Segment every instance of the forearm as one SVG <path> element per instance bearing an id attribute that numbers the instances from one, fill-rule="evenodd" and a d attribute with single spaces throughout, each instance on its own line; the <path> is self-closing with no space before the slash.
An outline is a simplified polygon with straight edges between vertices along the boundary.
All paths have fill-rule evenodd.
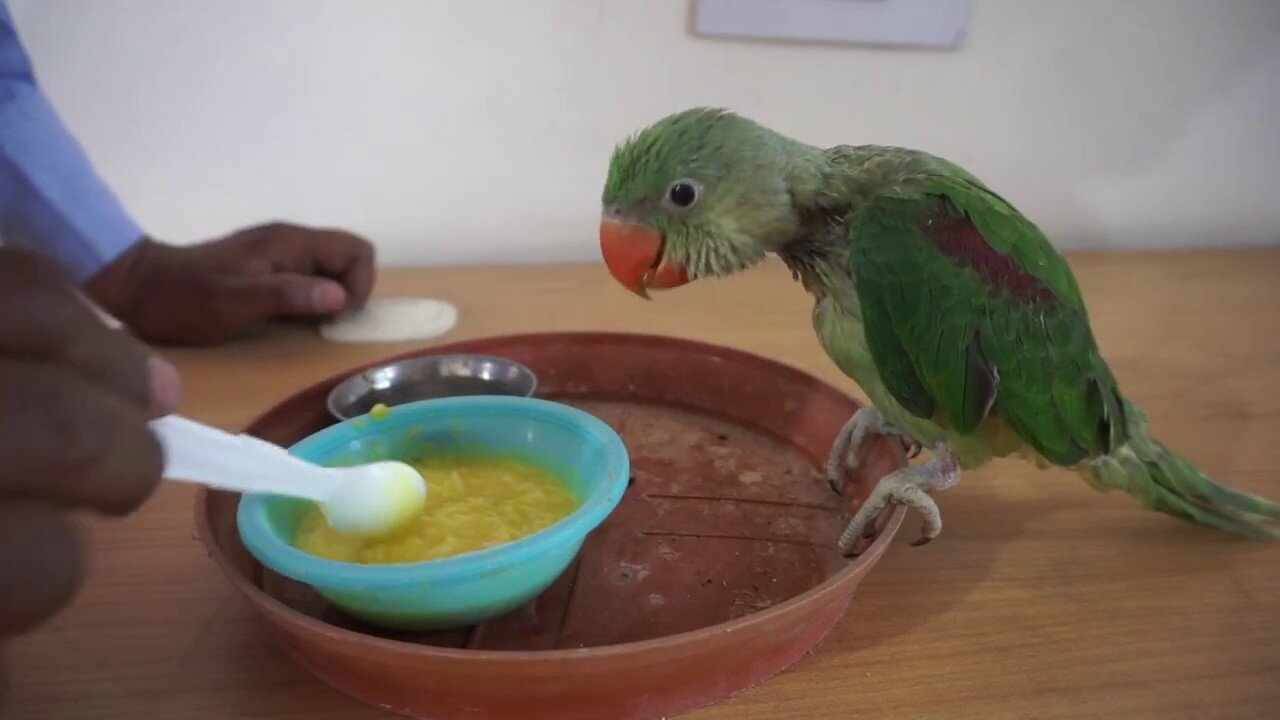
<path id="1" fill-rule="evenodd" d="M 54 258 L 79 281 L 84 281 L 123 253 L 144 235 L 94 169 L 91 163 L 38 86 L 6 6 L 0 2 L 0 234 L 6 242 L 28 246 Z"/>

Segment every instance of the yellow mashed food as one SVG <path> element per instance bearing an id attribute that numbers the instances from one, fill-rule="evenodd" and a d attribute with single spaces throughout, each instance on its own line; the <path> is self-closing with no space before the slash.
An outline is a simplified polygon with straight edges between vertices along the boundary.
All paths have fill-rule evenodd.
<path id="1" fill-rule="evenodd" d="M 423 512 L 408 525 L 389 536 L 371 539 L 350 536 L 332 529 L 318 509 L 312 509 L 302 522 L 294 538 L 295 547 L 312 555 L 340 561 L 364 564 L 419 562 L 449 557 L 513 541 L 546 528 L 573 513 L 579 501 L 559 478 L 530 464 L 511 459 L 479 456 L 431 457 L 412 463 L 421 473 L 427 485 L 427 500 Z"/>

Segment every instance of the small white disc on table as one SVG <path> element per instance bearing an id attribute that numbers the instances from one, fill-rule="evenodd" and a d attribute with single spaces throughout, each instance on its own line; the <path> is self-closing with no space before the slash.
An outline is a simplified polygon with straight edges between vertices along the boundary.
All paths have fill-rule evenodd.
<path id="1" fill-rule="evenodd" d="M 373 298 L 367 301 L 363 308 L 320 327 L 320 334 L 327 340 L 340 343 L 396 343 L 431 339 L 444 335 L 456 325 L 458 312 L 454 305 L 445 301 L 427 298 L 400 297 L 396 298 Z"/>

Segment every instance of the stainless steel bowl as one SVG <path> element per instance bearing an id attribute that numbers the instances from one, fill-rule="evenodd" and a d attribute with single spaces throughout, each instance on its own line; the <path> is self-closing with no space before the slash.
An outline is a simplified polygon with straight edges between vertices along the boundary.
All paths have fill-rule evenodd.
<path id="1" fill-rule="evenodd" d="M 533 396 L 537 386 L 536 375 L 525 366 L 503 358 L 464 354 L 421 356 L 369 369 L 343 380 L 329 394 L 327 404 L 331 413 L 342 421 L 365 414 L 379 403 L 389 407 L 415 401 L 444 397 L 482 395 Z"/>

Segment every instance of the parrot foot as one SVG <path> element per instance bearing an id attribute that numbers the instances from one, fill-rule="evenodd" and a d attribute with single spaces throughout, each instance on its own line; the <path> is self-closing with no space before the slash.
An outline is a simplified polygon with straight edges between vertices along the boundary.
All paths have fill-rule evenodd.
<path id="1" fill-rule="evenodd" d="M 827 479 L 830 488 L 838 495 L 843 495 L 841 487 L 844 475 L 857 469 L 860 448 L 867 435 L 872 433 L 893 436 L 902 440 L 909 460 L 915 458 L 921 451 L 921 444 L 887 422 L 875 408 L 868 406 L 859 409 L 841 429 L 830 452 L 826 468 Z"/>
<path id="2" fill-rule="evenodd" d="M 922 536 L 911 544 L 915 546 L 926 544 L 940 534 L 942 526 L 940 510 L 928 492 L 948 490 L 957 484 L 961 474 L 958 460 L 945 443 L 940 443 L 932 448 L 932 457 L 920 465 L 904 467 L 882 478 L 847 526 L 839 539 L 838 550 L 845 558 L 854 555 L 854 547 L 881 511 L 889 504 L 903 504 L 916 508 L 924 517 Z"/>

